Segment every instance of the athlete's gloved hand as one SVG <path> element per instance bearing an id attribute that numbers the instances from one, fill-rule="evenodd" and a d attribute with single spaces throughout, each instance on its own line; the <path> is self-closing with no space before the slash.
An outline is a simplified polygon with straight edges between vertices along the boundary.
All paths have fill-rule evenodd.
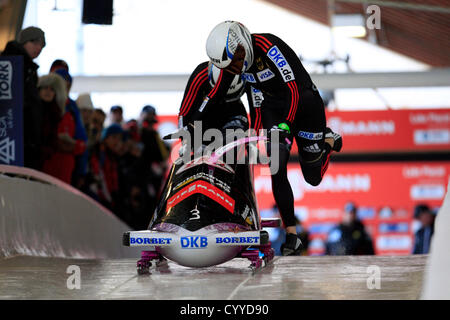
<path id="1" fill-rule="evenodd" d="M 325 143 L 329 144 L 331 148 L 331 150 L 338 152 L 342 149 L 342 137 L 340 134 L 333 132 L 330 128 L 326 127 L 325 134 Z"/>
<path id="2" fill-rule="evenodd" d="M 183 156 L 186 152 L 188 148 L 186 143 L 182 143 L 182 144 L 179 150 L 178 151 L 179 157 L 183 157 Z"/>
<path id="3" fill-rule="evenodd" d="M 180 127 L 180 131 L 185 131 L 185 134 L 188 134 L 190 138 L 188 139 L 181 138 L 182 140 L 182 144 L 178 152 L 180 157 L 182 157 L 186 152 L 190 152 L 191 151 L 191 147 L 193 143 L 194 135 L 194 126 L 192 123 L 188 123 L 187 125 L 181 128 Z"/>
<path id="4" fill-rule="evenodd" d="M 234 54 L 231 63 L 224 69 L 227 71 L 233 74 L 237 75 L 242 73 L 243 69 L 244 61 L 246 53 L 244 47 L 240 44 L 239 43 Z"/>
<path id="5" fill-rule="evenodd" d="M 272 140 L 272 137 L 274 137 L 273 132 L 278 132 L 279 143 L 283 145 L 290 151 L 292 145 L 293 139 L 292 140 L 290 129 L 288 124 L 283 122 L 284 123 L 281 123 L 277 126 L 273 126 L 270 131 L 269 134 L 269 140 Z"/>

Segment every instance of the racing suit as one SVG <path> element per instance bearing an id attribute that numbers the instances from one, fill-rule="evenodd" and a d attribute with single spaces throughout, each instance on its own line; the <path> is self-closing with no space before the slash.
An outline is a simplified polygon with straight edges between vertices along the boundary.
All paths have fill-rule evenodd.
<path id="1" fill-rule="evenodd" d="M 227 91 L 234 77 L 235 76 L 223 70 L 222 69 L 214 87 L 210 85 L 208 73 L 208 66 L 209 62 L 204 62 L 199 64 L 191 75 L 189 79 L 185 90 L 178 117 L 179 121 L 179 127 L 183 127 L 194 123 L 194 121 L 202 121 L 202 131 L 212 128 L 222 129 L 231 128 L 242 128 L 244 131 L 248 129 L 248 120 L 246 110 L 240 98 L 241 92 L 231 96 L 227 96 Z"/>
<path id="2" fill-rule="evenodd" d="M 262 129 L 268 130 L 282 123 L 286 123 L 290 129 L 287 142 L 280 142 L 278 172 L 272 174 L 272 186 L 273 194 L 281 215 L 283 222 L 286 227 L 295 225 L 293 193 L 287 177 L 287 165 L 289 158 L 291 144 L 295 138 L 299 153 L 299 160 L 304 178 L 309 184 L 316 186 L 320 183 L 328 166 L 332 146 L 325 142 L 326 123 L 325 110 L 323 102 L 316 87 L 294 51 L 284 42 L 273 34 L 252 34 L 254 57 L 253 64 L 244 74 L 247 85 L 246 91 L 249 103 L 252 128 L 258 131 Z"/>

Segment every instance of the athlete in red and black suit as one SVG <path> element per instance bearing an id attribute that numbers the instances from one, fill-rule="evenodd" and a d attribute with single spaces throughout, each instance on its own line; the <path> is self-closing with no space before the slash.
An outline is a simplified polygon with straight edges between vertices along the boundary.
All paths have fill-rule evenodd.
<path id="1" fill-rule="evenodd" d="M 273 194 L 287 232 L 286 241 L 282 248 L 283 255 L 296 254 L 300 250 L 301 242 L 296 233 L 293 193 L 287 175 L 287 166 L 292 142 L 295 137 L 299 152 L 299 160 L 305 180 L 311 185 L 316 186 L 320 183 L 328 167 L 331 151 L 340 151 L 342 144 L 342 138 L 326 127 L 326 121 L 324 105 L 319 93 L 297 55 L 284 41 L 272 34 L 245 34 L 249 31 L 239 23 L 227 21 L 217 26 L 210 34 L 207 44 L 207 52 L 213 62 L 225 66 L 224 70 L 237 73 L 243 73 L 247 87 L 246 91 L 249 103 L 252 127 L 257 130 L 266 129 L 272 131 L 277 130 L 280 134 L 278 171 L 272 174 L 272 186 Z M 219 57 L 220 49 L 216 44 L 221 42 L 216 39 L 226 34 L 226 50 L 231 63 L 223 57 Z"/>
<path id="2" fill-rule="evenodd" d="M 244 88 L 244 85 L 240 77 L 220 69 L 217 79 L 213 79 L 210 62 L 204 62 L 199 64 L 189 78 L 184 94 L 179 113 L 179 127 L 183 127 L 193 125 L 195 121 L 202 121 L 202 132 L 212 128 L 222 129 L 231 128 L 242 128 L 245 132 L 249 125 L 245 108 L 240 98 L 244 90 L 236 89 L 234 93 L 230 94 L 230 86 L 235 85 Z M 239 83 L 232 83 L 236 76 Z"/>

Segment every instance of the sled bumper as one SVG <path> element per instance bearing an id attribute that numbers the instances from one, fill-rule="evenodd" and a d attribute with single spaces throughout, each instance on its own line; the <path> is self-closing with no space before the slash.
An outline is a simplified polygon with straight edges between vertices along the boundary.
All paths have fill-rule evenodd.
<path id="1" fill-rule="evenodd" d="M 268 233 L 264 230 L 258 231 L 226 232 L 222 232 L 206 234 L 194 234 L 196 233 L 182 235 L 148 230 L 142 231 L 131 231 L 123 233 L 123 245 L 131 247 L 143 246 L 146 247 L 169 247 L 194 248 L 202 248 L 213 245 L 216 246 L 250 246 L 267 244 L 269 241 Z"/>

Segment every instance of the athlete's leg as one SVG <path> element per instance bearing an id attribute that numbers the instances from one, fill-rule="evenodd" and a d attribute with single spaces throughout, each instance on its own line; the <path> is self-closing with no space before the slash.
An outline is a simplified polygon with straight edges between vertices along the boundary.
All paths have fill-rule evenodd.
<path id="1" fill-rule="evenodd" d="M 284 143 L 275 143 L 269 142 L 267 150 L 271 161 L 277 161 L 277 164 L 271 163 L 271 168 L 273 172 L 271 172 L 272 192 L 285 228 L 287 232 L 295 233 L 295 228 L 294 201 L 292 189 L 287 174 L 287 166 L 289 159 L 290 151 Z M 283 101 L 279 101 L 268 98 L 265 98 L 262 105 L 262 118 L 263 128 L 270 130 L 273 126 L 283 122 Z M 270 150 L 273 144 L 278 150 Z"/>
<path id="2" fill-rule="evenodd" d="M 327 169 L 331 150 L 330 144 L 325 142 L 326 126 L 326 120 L 323 102 L 318 92 L 310 89 L 306 89 L 301 92 L 301 105 L 299 106 L 301 113 L 297 118 L 295 122 L 295 138 L 298 146 L 299 160 L 304 178 L 306 182 L 314 186 L 319 185 Z"/>

